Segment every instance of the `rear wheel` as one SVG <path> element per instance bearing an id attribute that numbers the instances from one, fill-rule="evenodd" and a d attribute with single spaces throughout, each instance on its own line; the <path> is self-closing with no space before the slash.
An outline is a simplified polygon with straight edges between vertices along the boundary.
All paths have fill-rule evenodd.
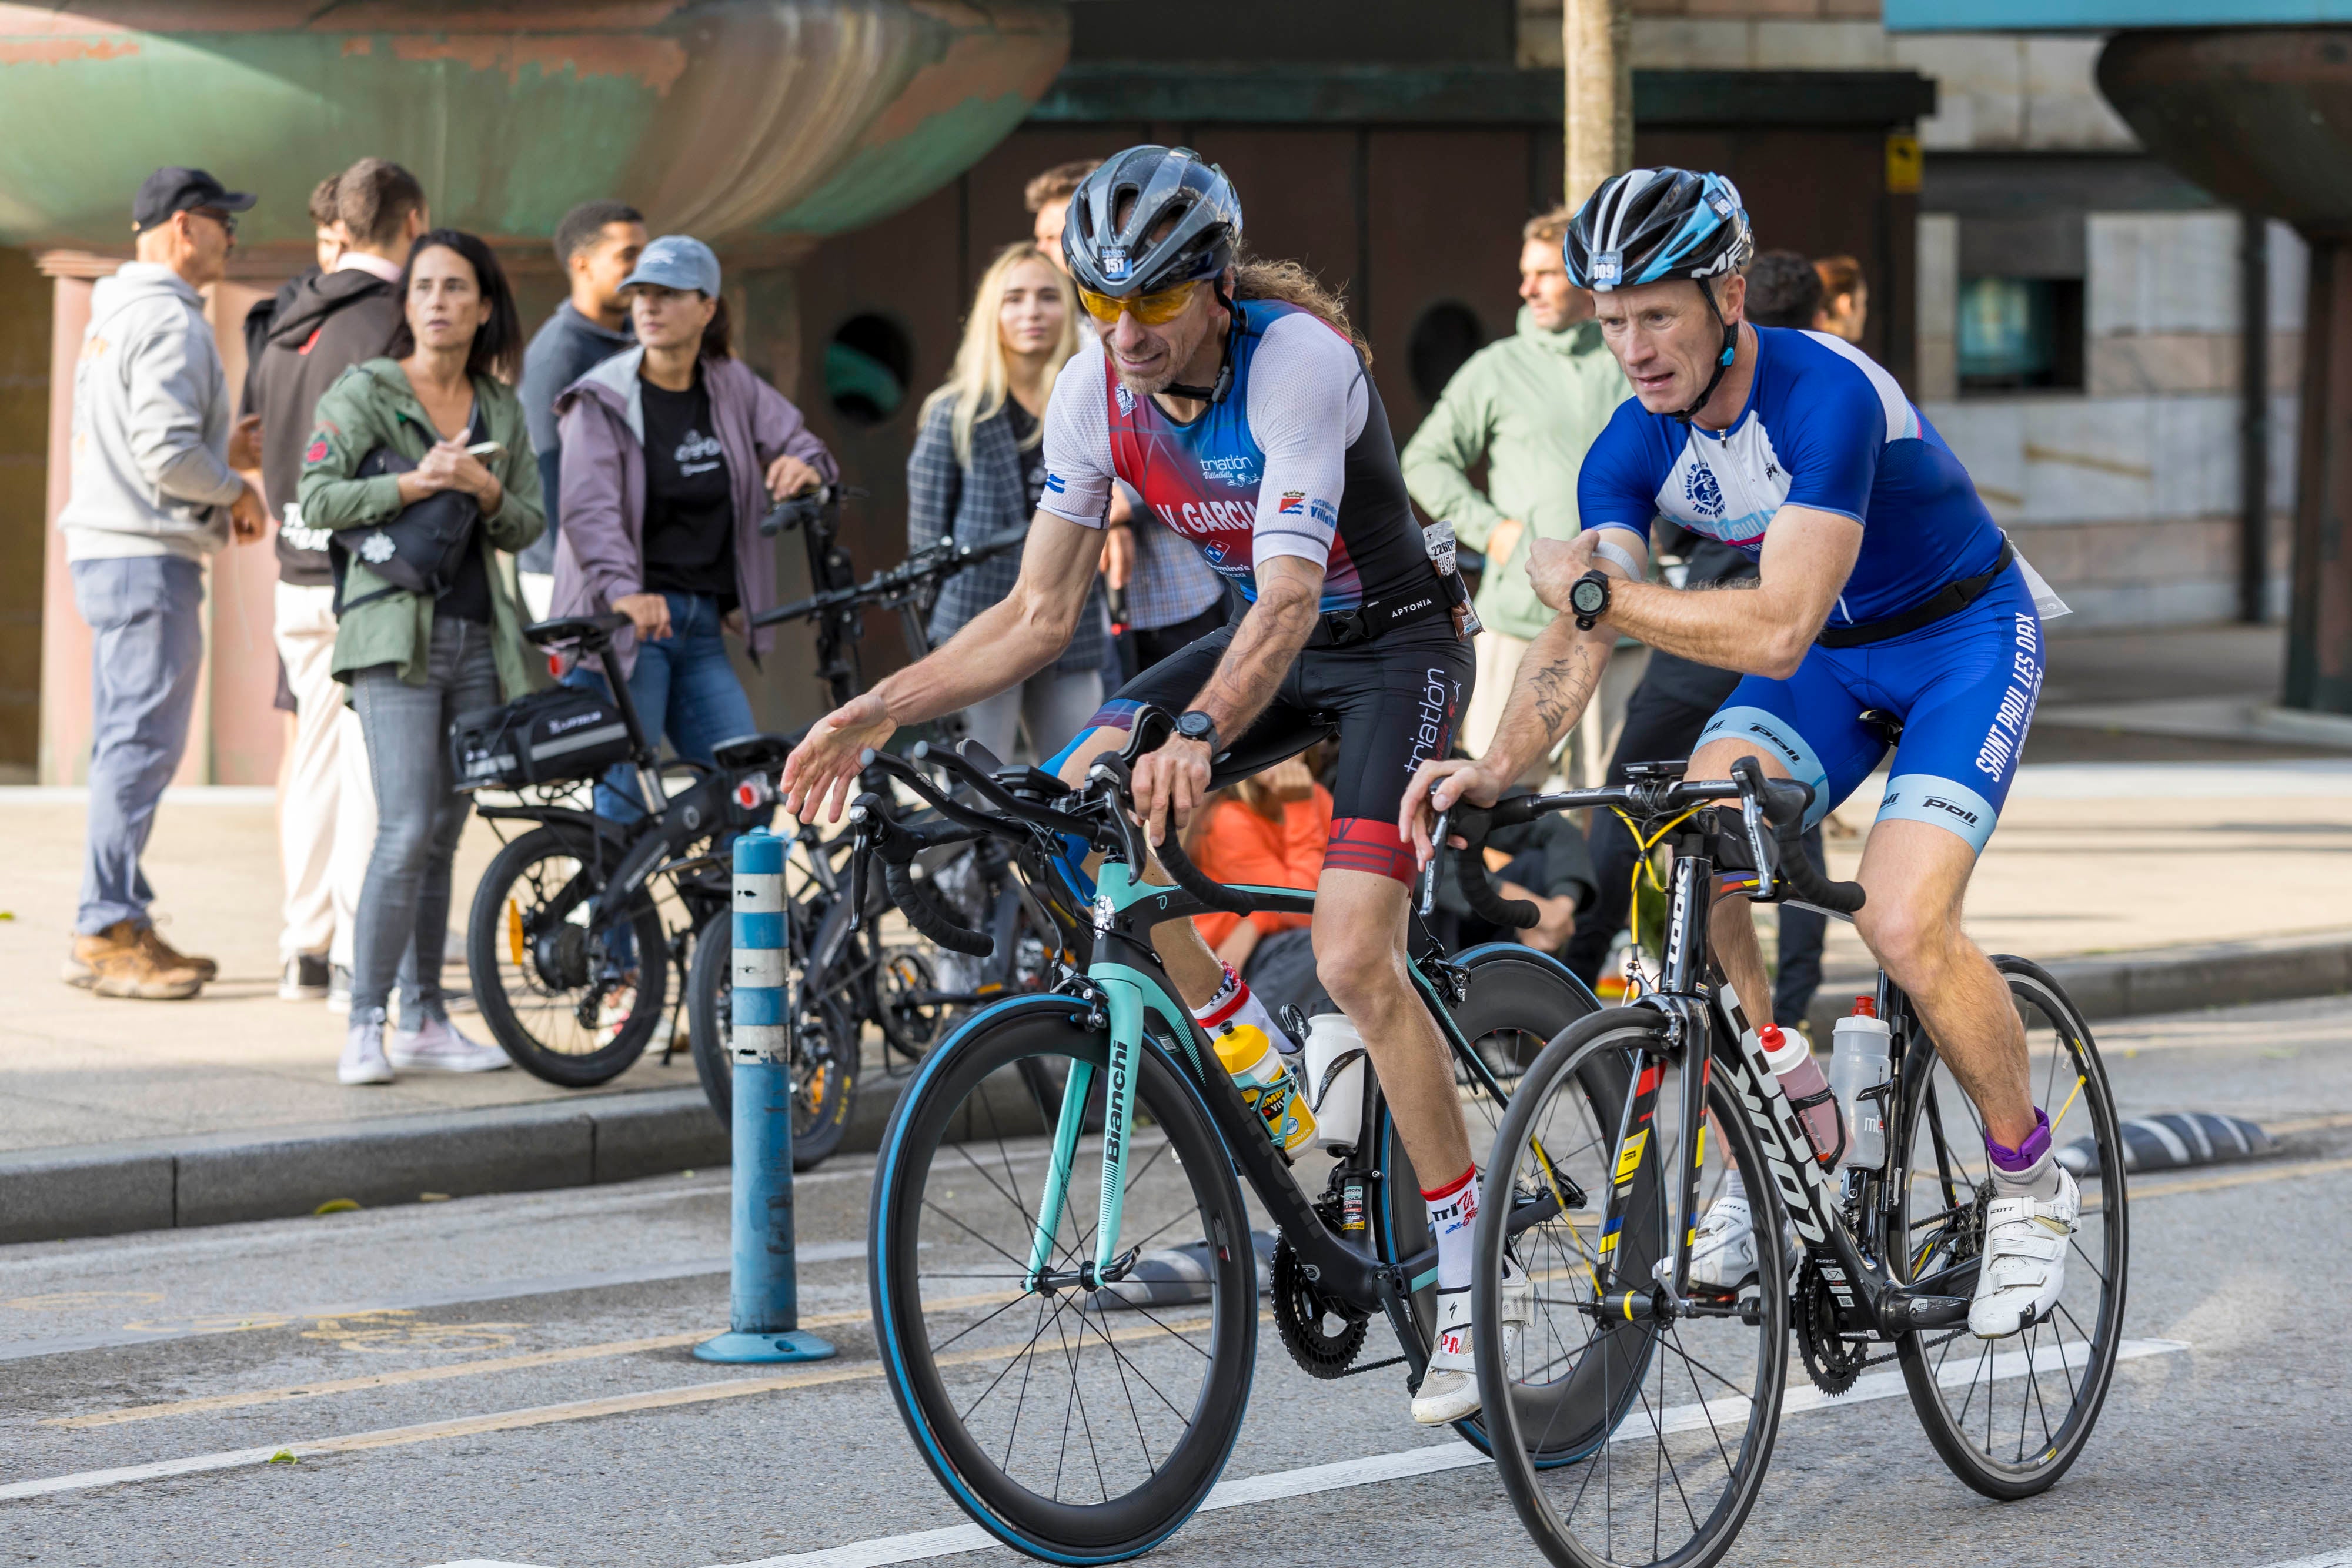
<path id="1" fill-rule="evenodd" d="M 1038 1291 L 1025 1282 L 1041 1199 L 1051 1190 L 1061 1201 L 1046 1267 L 1066 1272 L 1093 1257 L 1104 1166 L 1102 1135 L 1081 1136 L 1069 1169 L 1057 1173 L 1020 1065 L 1043 1061 L 1060 1077 L 1083 1070 L 1102 1103 L 1108 1043 L 1064 998 L 1012 1001 L 961 1028 L 928 1056 L 905 1092 L 878 1161 L 870 1235 L 874 1320 L 893 1395 L 927 1464 L 967 1513 L 1002 1541 L 1051 1562 L 1096 1564 L 1135 1556 L 1167 1538 L 1205 1500 L 1242 1427 L 1255 1364 L 1258 1306 L 1248 1218 L 1228 1152 L 1195 1092 L 1156 1045 L 1141 1049 L 1118 1249 L 1188 1255 L 1192 1266 L 1092 1293 L 1073 1284 Z"/>
<path id="2" fill-rule="evenodd" d="M 569 825 L 551 823 L 508 842 L 487 868 L 473 900 L 466 945 L 476 999 L 495 1038 L 518 1066 L 547 1082 L 567 1087 L 595 1086 L 621 1074 L 638 1059 L 659 1022 L 667 1001 L 668 950 L 662 922 L 650 892 L 639 891 L 621 921 L 598 932 L 590 925 L 606 878 L 623 852 Z"/>
<path id="3" fill-rule="evenodd" d="M 1911 1333 L 1898 1341 L 1898 1354 L 1915 1407 L 1933 1446 L 1959 1479 L 1989 1497 L 2006 1501 L 2036 1494 L 2053 1485 L 2080 1455 L 2102 1407 L 2120 1345 L 2128 1247 L 2122 1140 L 2114 1103 L 2086 1022 L 2047 972 L 2021 958 L 1996 957 L 2025 1025 L 2033 1095 L 2051 1118 L 2053 1148 L 2077 1176 L 2084 1198 L 2063 1291 L 2051 1314 L 2015 1336 L 1988 1343 L 1958 1328 Z M 1924 1036 L 1906 1050 L 1905 1101 L 1895 1124 L 1903 1150 L 1897 1210 L 1906 1258 L 1892 1260 L 1914 1282 L 1942 1275 L 1931 1292 L 1961 1295 L 1972 1292 L 1992 1187 L 1982 1124 L 1974 1107 Z"/>
<path id="4" fill-rule="evenodd" d="M 795 1022 L 791 1064 L 793 1086 L 793 1168 L 809 1170 L 836 1152 L 846 1133 L 854 1106 L 858 1073 L 857 1030 L 837 1003 L 822 999 Z M 708 1101 L 723 1125 L 732 1126 L 731 912 L 713 916 L 698 937 L 688 979 L 689 1037 L 697 1073 Z"/>

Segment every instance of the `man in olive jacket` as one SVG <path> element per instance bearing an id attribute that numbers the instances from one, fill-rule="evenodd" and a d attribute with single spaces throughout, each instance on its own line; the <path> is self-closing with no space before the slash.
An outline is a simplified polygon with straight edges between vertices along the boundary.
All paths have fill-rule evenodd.
<path id="1" fill-rule="evenodd" d="M 1403 477 L 1415 502 L 1433 517 L 1451 522 L 1462 541 L 1486 553 L 1486 565 L 1475 604 L 1486 629 L 1478 638 L 1476 680 L 1460 742 L 1475 757 L 1488 747 L 1526 646 L 1554 617 L 1537 599 L 1524 567 L 1530 536 L 1566 540 L 1580 531 L 1575 486 L 1584 454 L 1628 392 L 1621 370 L 1601 341 L 1590 296 L 1568 283 L 1560 244 L 1572 214 L 1564 207 L 1530 220 L 1523 231 L 1519 317 L 1515 335 L 1486 346 L 1462 366 L 1401 455 Z M 1467 472 L 1484 457 L 1489 468 L 1486 494 L 1471 483 Z"/>

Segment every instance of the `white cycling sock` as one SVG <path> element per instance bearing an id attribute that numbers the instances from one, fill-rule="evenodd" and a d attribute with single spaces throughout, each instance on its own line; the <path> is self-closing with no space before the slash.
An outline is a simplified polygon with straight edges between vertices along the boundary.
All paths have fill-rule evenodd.
<path id="1" fill-rule="evenodd" d="M 1213 1037 L 1225 1027 L 1254 1027 L 1263 1030 L 1277 1050 L 1286 1056 L 1297 1054 L 1301 1048 L 1300 1042 L 1293 1040 L 1231 967 L 1225 965 L 1223 984 L 1207 1005 L 1191 1009 L 1195 1019 Z"/>
<path id="2" fill-rule="evenodd" d="M 1739 1170 L 1735 1167 L 1727 1173 L 1726 1184 L 1718 1199 L 1727 1198 L 1737 1198 L 1745 1201 L 1746 1196 L 1743 1179 Z"/>
<path id="3" fill-rule="evenodd" d="M 1444 1291 L 1466 1290 L 1472 1282 L 1472 1248 L 1478 1210 L 1479 1184 L 1475 1166 L 1440 1189 L 1423 1189 L 1431 1229 L 1435 1238 L 1438 1249 L 1438 1288 Z"/>
<path id="4" fill-rule="evenodd" d="M 2029 1196 L 2043 1202 L 2056 1198 L 2061 1189 L 2059 1168 L 2055 1161 L 2046 1113 L 2036 1108 L 2036 1127 L 2018 1149 L 2012 1150 L 1995 1143 L 1988 1134 L 1985 1143 L 1998 1196 Z"/>

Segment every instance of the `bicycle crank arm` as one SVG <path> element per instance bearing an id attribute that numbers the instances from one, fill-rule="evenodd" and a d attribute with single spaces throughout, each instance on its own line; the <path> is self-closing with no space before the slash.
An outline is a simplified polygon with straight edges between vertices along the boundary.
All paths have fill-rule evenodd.
<path id="1" fill-rule="evenodd" d="M 1882 1295 L 1877 1305 L 1879 1331 L 1892 1336 L 1910 1332 L 1948 1327 L 1965 1322 L 1972 1301 L 1967 1295 L 1928 1294 L 1893 1289 Z"/>

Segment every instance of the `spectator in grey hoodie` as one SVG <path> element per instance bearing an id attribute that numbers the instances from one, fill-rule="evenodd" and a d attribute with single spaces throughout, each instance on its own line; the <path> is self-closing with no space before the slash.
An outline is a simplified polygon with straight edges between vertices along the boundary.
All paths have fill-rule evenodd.
<path id="1" fill-rule="evenodd" d="M 202 663 L 203 560 L 229 542 L 261 538 L 269 517 L 262 494 L 236 471 L 258 467 L 257 419 L 232 424 L 230 396 L 200 289 L 224 277 L 237 214 L 255 202 L 194 168 L 159 168 L 141 187 L 132 212 L 137 259 L 96 286 L 75 379 L 68 501 L 59 516 L 79 611 L 93 630 L 92 733 L 85 873 L 66 979 L 102 995 L 158 999 L 189 998 L 217 971 L 213 960 L 181 954 L 157 936 L 148 910 L 153 895 L 139 863 L 159 800 L 184 751 Z"/>

